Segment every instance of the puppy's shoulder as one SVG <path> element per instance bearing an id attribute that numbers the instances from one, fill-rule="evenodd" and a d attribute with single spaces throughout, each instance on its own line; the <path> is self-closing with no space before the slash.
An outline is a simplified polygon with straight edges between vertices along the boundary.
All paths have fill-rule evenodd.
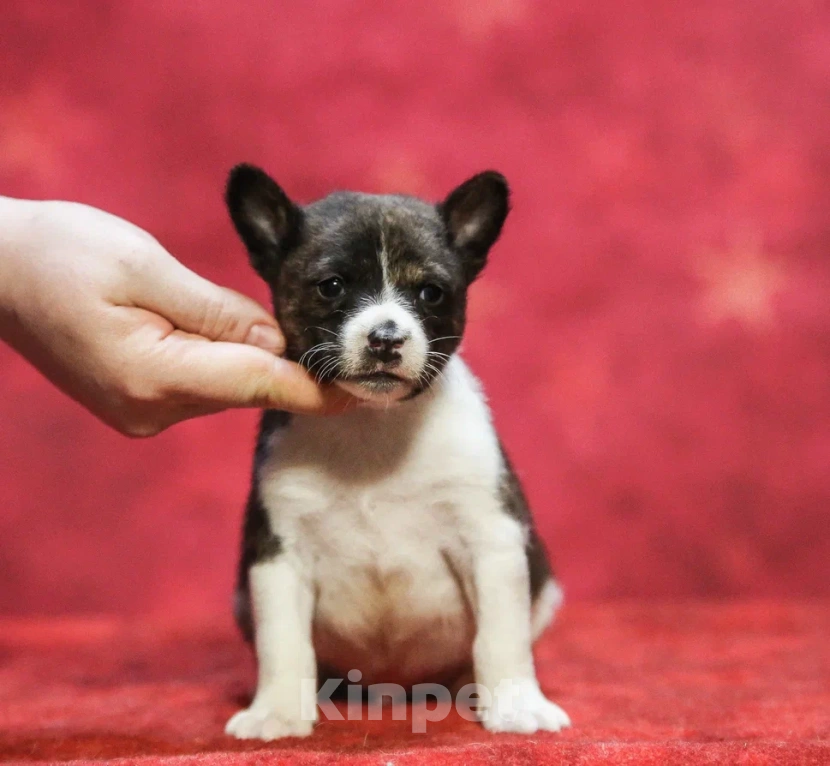
<path id="1" fill-rule="evenodd" d="M 292 415 L 284 410 L 262 410 L 259 424 L 254 455 L 254 472 L 255 476 L 262 465 L 268 458 L 275 443 L 292 424 Z"/>

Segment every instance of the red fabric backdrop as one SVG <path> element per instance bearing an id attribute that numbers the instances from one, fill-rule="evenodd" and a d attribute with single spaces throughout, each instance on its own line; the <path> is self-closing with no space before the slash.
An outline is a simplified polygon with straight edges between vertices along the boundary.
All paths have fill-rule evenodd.
<path id="1" fill-rule="evenodd" d="M 309 200 L 335 188 L 413 192 L 437 199 L 463 178 L 490 165 L 506 173 L 515 190 L 515 207 L 487 274 L 474 289 L 466 356 L 486 384 L 501 431 L 529 490 L 540 525 L 571 598 L 631 596 L 828 595 L 830 470 L 830 17 L 823 2 L 708 0 L 697 3 L 515 0 L 297 2 L 203 0 L 54 2 L 5 0 L 0 11 L 0 194 L 84 200 L 148 228 L 187 264 L 206 276 L 264 299 L 222 208 L 221 189 L 227 168 L 243 159 L 263 164 L 299 199 Z M 230 413 L 179 426 L 151 441 L 131 442 L 107 430 L 55 391 L 9 350 L 0 348 L 0 611 L 11 613 L 83 611 L 222 613 L 228 606 L 256 414 Z"/>

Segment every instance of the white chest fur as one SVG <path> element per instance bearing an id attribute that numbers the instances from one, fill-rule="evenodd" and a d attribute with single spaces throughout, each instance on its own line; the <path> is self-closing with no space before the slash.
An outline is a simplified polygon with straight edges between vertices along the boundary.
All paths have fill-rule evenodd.
<path id="1" fill-rule="evenodd" d="M 467 587 L 468 530 L 487 522 L 480 515 L 494 515 L 493 524 L 505 524 L 504 515 L 493 511 L 503 469 L 500 450 L 478 382 L 459 358 L 452 359 L 443 378 L 422 396 L 385 411 L 362 408 L 335 419 L 298 417 L 273 439 L 270 455 L 259 471 L 260 490 L 273 531 L 282 538 L 285 549 L 295 552 L 315 590 L 314 641 L 318 659 L 342 671 L 361 669 L 366 683 L 378 680 L 407 683 L 469 663 L 474 627 Z"/>

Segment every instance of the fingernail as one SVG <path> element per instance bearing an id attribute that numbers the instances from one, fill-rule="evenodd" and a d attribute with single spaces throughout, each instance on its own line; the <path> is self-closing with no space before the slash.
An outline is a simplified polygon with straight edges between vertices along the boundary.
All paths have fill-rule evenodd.
<path id="1" fill-rule="evenodd" d="M 249 331 L 245 340 L 245 344 L 256 346 L 278 355 L 282 353 L 285 349 L 285 342 L 281 332 L 274 327 L 266 325 L 254 325 Z"/>

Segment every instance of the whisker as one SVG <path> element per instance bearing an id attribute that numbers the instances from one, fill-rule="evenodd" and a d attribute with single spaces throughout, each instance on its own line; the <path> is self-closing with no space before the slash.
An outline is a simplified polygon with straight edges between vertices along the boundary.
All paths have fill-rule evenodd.
<path id="1" fill-rule="evenodd" d="M 428 342 L 430 344 L 443 340 L 448 340 L 459 339 L 462 337 L 460 336 L 444 336 L 437 338 L 433 339 Z"/>
<path id="2" fill-rule="evenodd" d="M 316 377 L 316 381 L 319 385 L 323 378 L 330 374 L 332 370 L 336 369 L 339 362 L 339 358 L 335 357 L 327 360 L 322 366 Z"/>
<path id="3" fill-rule="evenodd" d="M 326 374 L 329 374 L 331 370 L 337 368 L 341 360 L 337 357 L 334 357 L 329 360 L 329 364 L 325 366 Z"/>
<path id="4" fill-rule="evenodd" d="M 335 337 L 339 337 L 337 333 L 329 329 L 318 326 L 309 326 L 304 329 L 304 332 L 310 329 L 314 329 L 329 333 L 335 336 Z"/>
<path id="5" fill-rule="evenodd" d="M 331 361 L 330 359 L 323 359 L 320 364 L 318 368 L 314 373 L 315 381 L 319 385 L 324 374 L 325 369 Z"/>
<path id="6" fill-rule="evenodd" d="M 309 372 L 314 373 L 317 366 L 321 369 L 326 367 L 328 363 L 332 361 L 332 357 L 326 356 L 321 357 L 315 360 L 312 358 L 318 353 L 329 350 L 327 348 L 314 347 L 313 353 L 309 358 L 309 362 L 306 366 Z M 335 344 L 328 343 L 324 345 L 336 348 Z M 335 362 L 338 357 L 334 357 Z M 316 375 L 320 374 L 319 370 Z"/>
<path id="7" fill-rule="evenodd" d="M 298 364 L 303 365 L 304 361 L 311 358 L 320 351 L 332 348 L 336 348 L 336 345 L 331 342 L 324 342 L 317 344 L 308 350 L 299 358 Z"/>
<path id="8" fill-rule="evenodd" d="M 320 351 L 329 349 L 336 348 L 336 344 L 329 342 L 325 342 L 316 345 L 308 350 L 303 354 L 301 358 L 304 358 Z"/>
<path id="9" fill-rule="evenodd" d="M 445 377 L 447 373 L 447 369 L 446 365 L 440 369 L 436 369 L 435 366 L 430 363 L 431 368 L 432 366 L 436 371 L 436 373 L 438 378 L 443 377 Z"/>
<path id="10" fill-rule="evenodd" d="M 425 362 L 424 367 L 424 371 L 428 371 L 432 372 L 435 380 L 439 379 L 445 374 L 445 369 L 440 370 L 432 364 L 428 362 Z M 426 382 L 426 377 L 423 381 Z"/>

